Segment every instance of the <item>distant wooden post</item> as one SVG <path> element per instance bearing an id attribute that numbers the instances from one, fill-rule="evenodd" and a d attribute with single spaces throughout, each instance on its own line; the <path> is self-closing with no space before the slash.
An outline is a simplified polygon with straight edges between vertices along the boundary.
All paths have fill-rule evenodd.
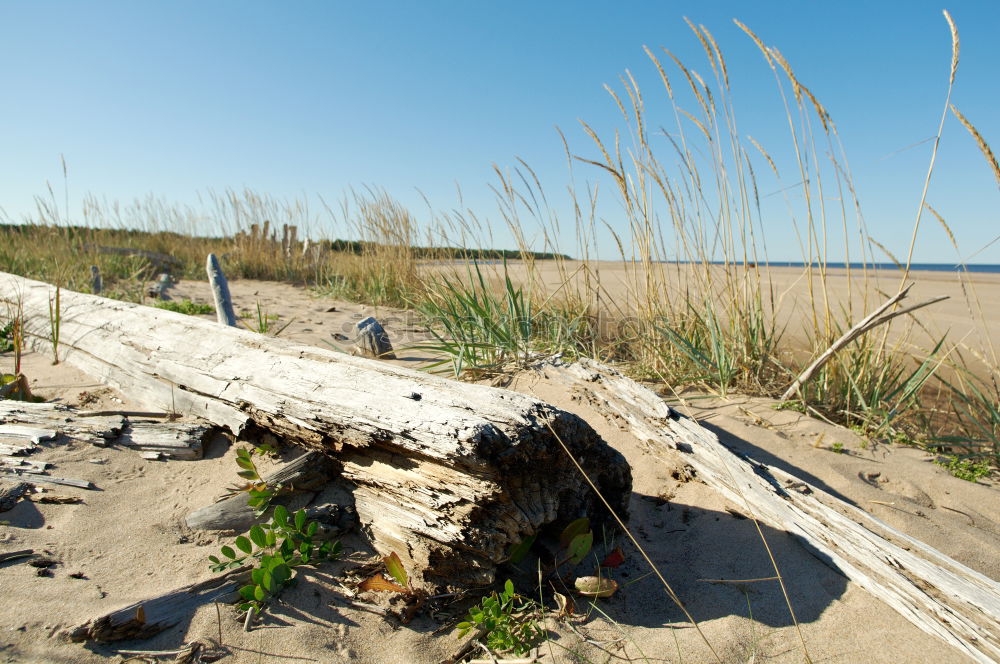
<path id="1" fill-rule="evenodd" d="M 218 323 L 235 327 L 237 323 L 227 282 L 215 254 L 209 253 L 206 268 L 209 280 L 212 287 Z"/>
<path id="2" fill-rule="evenodd" d="M 173 281 L 169 273 L 164 272 L 159 275 L 159 279 L 156 285 L 150 289 L 150 295 L 161 300 L 169 300 L 170 298 L 167 292 L 173 284 Z"/>
<path id="3" fill-rule="evenodd" d="M 92 277 L 92 293 L 95 295 L 100 295 L 102 288 L 102 278 L 98 266 L 92 265 L 90 269 Z"/>
<path id="4" fill-rule="evenodd" d="M 282 229 L 282 241 L 281 239 L 283 253 L 287 256 L 289 254 L 290 246 L 289 224 L 283 224 Z"/>
<path id="5" fill-rule="evenodd" d="M 297 226 L 291 225 L 288 228 L 288 242 L 286 250 L 286 256 L 291 257 L 291 253 L 297 242 Z"/>

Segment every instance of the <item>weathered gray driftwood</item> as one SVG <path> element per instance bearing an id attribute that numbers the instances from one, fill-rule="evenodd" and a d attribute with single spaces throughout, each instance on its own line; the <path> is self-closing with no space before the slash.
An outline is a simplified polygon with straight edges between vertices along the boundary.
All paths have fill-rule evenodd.
<path id="1" fill-rule="evenodd" d="M 89 621 L 68 632 L 70 639 L 76 642 L 110 642 L 124 640 L 148 638 L 190 617 L 199 606 L 215 601 L 224 601 L 234 594 L 249 578 L 249 570 L 236 569 L 206 581 L 187 585 L 150 599 L 135 603 Z"/>
<path id="2" fill-rule="evenodd" d="M 9 485 L 0 485 L 0 512 L 8 511 L 14 507 L 20 498 L 27 494 L 31 487 L 27 482 L 17 482 Z"/>
<path id="3" fill-rule="evenodd" d="M 41 483 L 68 486 L 93 490 L 97 488 L 89 481 L 69 478 L 52 477 L 45 475 L 32 474 L 27 478 L 23 478 L 20 474 L 7 472 L 0 472 L 0 478 L 8 480 L 18 481 L 24 479 L 33 484 Z"/>
<path id="4" fill-rule="evenodd" d="M 43 473 L 52 465 L 45 461 L 39 461 L 27 459 L 21 456 L 12 456 L 0 455 L 0 468 L 20 473 L 36 474 Z"/>
<path id="5" fill-rule="evenodd" d="M 937 636 L 978 662 L 1000 662 L 1000 584 L 965 566 L 857 508 L 778 469 L 731 452 L 709 431 L 671 409 L 655 393 L 612 369 L 590 360 L 572 364 L 550 363 L 538 367 L 547 376 L 560 381 L 621 426 L 667 454 L 678 455 L 695 470 L 698 478 L 763 522 L 786 531 L 803 541 L 818 557 L 879 598 L 924 631 Z M 800 490 L 784 490 L 791 485 Z"/>
<path id="6" fill-rule="evenodd" d="M 34 549 L 25 549 L 4 553 L 0 553 L 0 563 L 6 562 L 12 560 L 30 557 L 34 555 Z"/>
<path id="7" fill-rule="evenodd" d="M 237 322 L 227 282 L 216 255 L 210 253 L 207 258 L 206 269 L 209 281 L 212 287 L 214 301 L 218 323 L 224 325 L 235 327 Z"/>
<path id="8" fill-rule="evenodd" d="M 910 313 L 926 306 L 948 299 L 948 296 L 939 296 L 923 302 L 901 309 L 885 313 L 906 297 L 913 284 L 911 283 L 897 293 L 867 316 L 853 326 L 839 338 L 798 376 L 782 395 L 781 399 L 785 401 L 792 399 L 804 384 L 841 349 L 866 332 L 899 316 Z"/>
<path id="9" fill-rule="evenodd" d="M 27 439 L 36 445 L 45 440 L 54 439 L 58 432 L 51 429 L 46 429 L 10 424 L 0 425 L 0 437 L 9 438 Z M 24 403 L 24 402 L 5 401 L 3 405 L 7 403 Z"/>
<path id="10" fill-rule="evenodd" d="M 94 265 L 90 266 L 91 276 L 91 292 L 95 295 L 100 295 L 103 288 L 102 278 L 98 266 Z"/>
<path id="11" fill-rule="evenodd" d="M 61 404 L 0 401 L 0 440 L 15 436 L 22 440 L 31 440 L 36 444 L 41 441 L 54 438 L 59 434 L 101 447 L 113 444 L 120 444 L 141 452 L 156 452 L 173 459 L 200 459 L 203 455 L 203 443 L 215 429 L 204 422 L 129 420 L 121 414 L 99 414 L 83 411 Z M 8 444 L 0 444 L 0 453 L 14 456 L 31 452 L 36 448 Z"/>
<path id="12" fill-rule="evenodd" d="M 368 317 L 358 322 L 355 327 L 356 333 L 355 346 L 363 356 L 376 359 L 396 359 L 389 337 L 381 324 L 373 317 Z"/>
<path id="13" fill-rule="evenodd" d="M 166 422 L 130 421 L 115 442 L 142 452 L 160 453 L 168 458 L 191 460 L 201 459 L 203 455 L 203 444 L 214 428 L 205 424 L 182 422 Z"/>
<path id="14" fill-rule="evenodd" d="M 169 300 L 168 290 L 174 285 L 174 281 L 169 273 L 165 272 L 159 274 L 157 282 L 148 289 L 147 294 L 148 296 L 157 298 L 161 300 Z"/>
<path id="15" fill-rule="evenodd" d="M 36 444 L 42 440 L 54 438 L 60 433 L 94 445 L 103 446 L 119 436 L 126 423 L 126 419 L 119 415 L 84 417 L 76 410 L 66 405 L 54 403 L 36 403 L 16 401 L 0 401 L 0 439 L 4 436 L 4 432 L 12 429 L 38 433 L 38 435 L 26 434 L 22 433 L 22 437 L 30 437 Z"/>
<path id="16" fill-rule="evenodd" d="M 61 337 L 66 360 L 153 407 L 194 415 L 240 432 L 251 422 L 288 441 L 332 453 L 343 476 L 352 483 L 358 519 L 380 553 L 397 552 L 419 582 L 440 585 L 489 582 L 512 547 L 543 527 L 584 516 L 603 522 L 606 511 L 557 443 L 552 430 L 562 438 L 614 507 L 625 514 L 632 483 L 628 463 L 579 418 L 524 395 L 485 386 L 461 383 L 399 367 L 216 324 L 178 313 L 64 291 Z M 38 344 L 47 343 L 49 285 L 0 273 L 0 299 L 21 295 L 29 333 Z"/>
<path id="17" fill-rule="evenodd" d="M 107 254 L 129 256 L 137 256 L 146 260 L 156 269 L 168 269 L 181 267 L 183 263 L 181 260 L 167 254 L 142 249 L 127 247 L 112 247 L 86 243 L 81 246 L 84 251 L 89 251 L 101 254 Z"/>

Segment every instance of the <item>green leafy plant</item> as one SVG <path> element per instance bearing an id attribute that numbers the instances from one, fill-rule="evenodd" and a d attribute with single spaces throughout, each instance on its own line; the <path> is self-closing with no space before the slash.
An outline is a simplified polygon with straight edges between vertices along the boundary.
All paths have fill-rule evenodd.
<path id="1" fill-rule="evenodd" d="M 806 406 L 799 400 L 791 400 L 787 401 L 784 401 L 773 404 L 772 408 L 777 411 L 790 410 L 804 414 L 806 411 Z"/>
<path id="2" fill-rule="evenodd" d="M 512 581 L 508 579 L 505 583 L 503 592 L 499 593 L 495 591 L 481 601 L 479 605 L 470 608 L 465 621 L 460 622 L 456 626 L 460 639 L 474 629 L 482 631 L 486 639 L 486 646 L 493 652 L 523 655 L 545 638 L 547 632 L 538 624 L 539 608 L 537 603 L 516 593 Z"/>
<path id="3" fill-rule="evenodd" d="M 9 321 L 4 325 L 0 327 L 0 353 L 7 352 L 13 350 L 14 328 L 14 321 Z"/>
<path id="4" fill-rule="evenodd" d="M 187 299 L 178 301 L 171 300 L 163 301 L 158 301 L 153 305 L 158 308 L 188 315 L 196 315 L 211 314 L 215 311 L 214 307 L 208 304 L 198 303 Z"/>
<path id="5" fill-rule="evenodd" d="M 254 510 L 255 516 L 260 517 L 269 509 L 272 498 L 280 491 L 281 487 L 270 487 L 261 476 L 253 460 L 254 453 L 265 454 L 271 452 L 270 448 L 262 446 L 254 448 L 241 448 L 237 450 L 236 463 L 241 469 L 237 474 L 248 482 L 242 486 L 234 487 L 235 490 L 248 492 L 248 505 Z"/>
<path id="6" fill-rule="evenodd" d="M 238 536 L 234 542 L 236 548 L 225 546 L 221 547 L 222 557 L 209 556 L 212 571 L 218 572 L 242 566 L 252 561 L 258 565 L 251 573 L 251 583 L 240 588 L 239 592 L 244 601 L 239 606 L 240 610 L 259 613 L 265 604 L 279 594 L 294 578 L 294 568 L 306 564 L 314 564 L 335 558 L 341 551 L 341 543 L 327 540 L 317 544 L 315 539 L 319 529 L 318 522 L 308 520 L 305 510 L 301 509 L 291 516 L 283 505 L 274 507 L 272 518 L 267 522 L 253 526 L 246 535 Z"/>
<path id="7" fill-rule="evenodd" d="M 988 461 L 984 460 L 975 460 L 971 458 L 965 458 L 955 455 L 943 460 L 937 460 L 935 463 L 947 469 L 954 477 L 975 483 L 980 479 L 989 476 L 992 470 Z"/>
<path id="8" fill-rule="evenodd" d="M 251 562 L 257 564 L 251 573 L 251 582 L 239 589 L 243 601 L 238 607 L 248 613 L 248 622 L 251 611 L 256 614 L 285 587 L 294 580 L 294 569 L 300 565 L 313 564 L 336 558 L 341 550 L 340 542 L 326 540 L 318 543 L 319 523 L 309 520 L 303 508 L 290 516 L 286 506 L 276 505 L 268 521 L 255 525 L 244 535 L 238 536 L 234 542 L 235 548 L 226 544 L 220 548 L 221 556 L 209 556 L 212 571 L 219 572 L 240 567 Z M 237 489 L 248 492 L 248 504 L 259 519 L 269 508 L 271 500 L 282 488 L 268 486 L 261 476 L 253 460 L 253 455 L 273 453 L 271 446 L 261 446 L 253 449 L 242 448 L 237 451 L 236 463 L 241 469 L 237 474 L 249 482 Z"/>
<path id="9" fill-rule="evenodd" d="M 832 451 L 839 454 L 844 453 L 844 444 L 838 441 L 831 444 L 831 449 Z"/>

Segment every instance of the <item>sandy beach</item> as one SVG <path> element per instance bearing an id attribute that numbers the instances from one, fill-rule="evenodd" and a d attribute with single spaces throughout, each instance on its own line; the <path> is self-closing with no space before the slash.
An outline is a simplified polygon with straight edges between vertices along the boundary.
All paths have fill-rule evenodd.
<path id="1" fill-rule="evenodd" d="M 80 496 L 80 504 L 45 504 L 24 500 L 0 516 L 0 552 L 31 548 L 54 560 L 50 576 L 39 576 L 40 568 L 14 561 L 0 564 L 0 583 L 6 603 L 0 618 L 0 658 L 8 662 L 123 662 L 122 650 L 169 651 L 195 641 L 226 649 L 225 662 L 364 662 L 394 664 L 443 662 L 462 645 L 450 626 L 469 604 L 447 599 L 431 602 L 408 626 L 351 603 L 350 572 L 376 555 L 357 531 L 343 536 L 344 559 L 302 571 L 298 584 L 285 592 L 249 633 L 231 604 L 204 604 L 186 620 L 147 640 L 85 646 L 68 642 L 65 632 L 99 615 L 176 587 L 210 578 L 208 558 L 233 537 L 188 529 L 183 517 L 211 502 L 236 480 L 235 445 L 220 435 L 207 444 L 203 460 L 150 461 L 127 448 L 101 448 L 66 438 L 44 443 L 35 457 L 53 464 L 53 474 L 91 481 L 98 491 L 48 486 L 44 494 Z M 579 415 L 628 460 L 633 472 L 629 527 L 699 623 L 704 636 L 723 662 L 803 662 L 807 651 L 813 662 L 931 663 L 972 661 L 942 641 L 921 631 L 881 601 L 820 560 L 789 533 L 765 526 L 761 529 L 785 578 L 805 649 L 777 583 L 746 581 L 774 575 L 755 522 L 709 487 L 685 474 L 679 457 L 660 454 L 543 375 L 529 371 L 513 377 L 509 387 Z M 994 580 L 1000 580 L 1000 495 L 994 481 L 969 482 L 953 477 L 928 454 L 914 448 L 869 443 L 848 430 L 790 411 L 774 410 L 772 400 L 739 396 L 705 399 L 687 393 L 678 410 L 695 418 L 734 450 L 780 468 L 865 511 Z M 621 588 L 613 598 L 577 603 L 578 616 L 569 622 L 546 618 L 551 640 L 536 651 L 536 662 L 715 662 L 706 643 L 672 604 L 632 544 L 620 538 L 626 561 L 616 572 Z M 372 314 L 384 322 L 402 366 L 420 366 L 428 354 L 408 347 L 428 338 L 412 313 L 315 298 L 304 289 L 285 284 L 239 280 L 230 283 L 237 312 L 260 308 L 288 325 L 281 337 L 312 345 L 350 350 L 354 323 Z M 49 401 L 92 409 L 141 410 L 148 407 L 64 363 L 53 366 L 49 354 L 27 353 L 23 369 L 35 394 Z M 960 288 L 951 274 L 920 273 L 912 297 L 952 296 L 927 314 L 928 330 L 975 334 Z M 1000 275 L 974 275 L 991 335 L 1000 341 Z M 771 280 L 785 304 L 797 301 L 804 285 L 789 269 L 776 269 Z M 170 295 L 209 303 L 208 283 L 182 280 Z M 607 285 L 626 278 L 624 267 L 601 263 L 601 275 Z M 830 272 L 829 292 L 845 292 L 846 274 Z M 531 589 L 533 571 L 507 570 L 524 589 Z M 388 607 L 387 594 L 367 593 L 365 601 Z M 899 279 L 886 275 L 882 288 L 893 293 Z M 9 353 L 0 362 L 8 371 Z"/>

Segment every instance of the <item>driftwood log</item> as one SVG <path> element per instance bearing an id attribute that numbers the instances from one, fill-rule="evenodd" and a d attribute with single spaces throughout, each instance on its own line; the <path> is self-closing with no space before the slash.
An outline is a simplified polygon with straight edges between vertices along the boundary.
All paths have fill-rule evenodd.
<path id="1" fill-rule="evenodd" d="M 545 375 L 560 382 L 619 425 L 667 454 L 679 454 L 695 471 L 698 478 L 761 521 L 794 535 L 817 557 L 873 594 L 927 633 L 935 635 L 978 662 L 1000 662 L 1000 584 L 895 529 L 867 513 L 779 469 L 737 454 L 720 443 L 717 436 L 669 407 L 655 393 L 614 370 L 591 360 L 573 364 L 549 363 L 538 367 Z"/>
<path id="2" fill-rule="evenodd" d="M 17 446 L 16 441 L 31 441 L 35 444 L 43 440 L 55 438 L 59 434 L 100 447 L 117 444 L 143 452 L 157 452 L 168 458 L 193 460 L 202 458 L 204 442 L 215 429 L 203 422 L 151 421 L 142 414 L 133 414 L 131 420 L 126 414 L 110 412 L 91 413 L 56 403 L 40 403 L 0 400 L 0 455 L 21 455 L 32 452 L 35 447 Z"/>
<path id="3" fill-rule="evenodd" d="M 606 519 L 605 508 L 558 445 L 553 432 L 563 440 L 615 510 L 624 516 L 631 489 L 631 471 L 626 461 L 578 417 L 524 395 L 485 386 L 465 384 L 403 368 L 254 333 L 155 308 L 63 291 L 60 339 L 65 360 L 152 407 L 197 416 L 240 433 L 253 424 L 287 441 L 331 453 L 343 477 L 351 482 L 360 523 L 380 553 L 397 552 L 416 581 L 438 586 L 488 583 L 513 546 L 550 524 L 554 528 L 583 515 L 598 524 Z M 44 347 L 49 335 L 48 303 L 53 286 L 0 272 L 0 301 L 21 298 L 28 337 Z"/>

